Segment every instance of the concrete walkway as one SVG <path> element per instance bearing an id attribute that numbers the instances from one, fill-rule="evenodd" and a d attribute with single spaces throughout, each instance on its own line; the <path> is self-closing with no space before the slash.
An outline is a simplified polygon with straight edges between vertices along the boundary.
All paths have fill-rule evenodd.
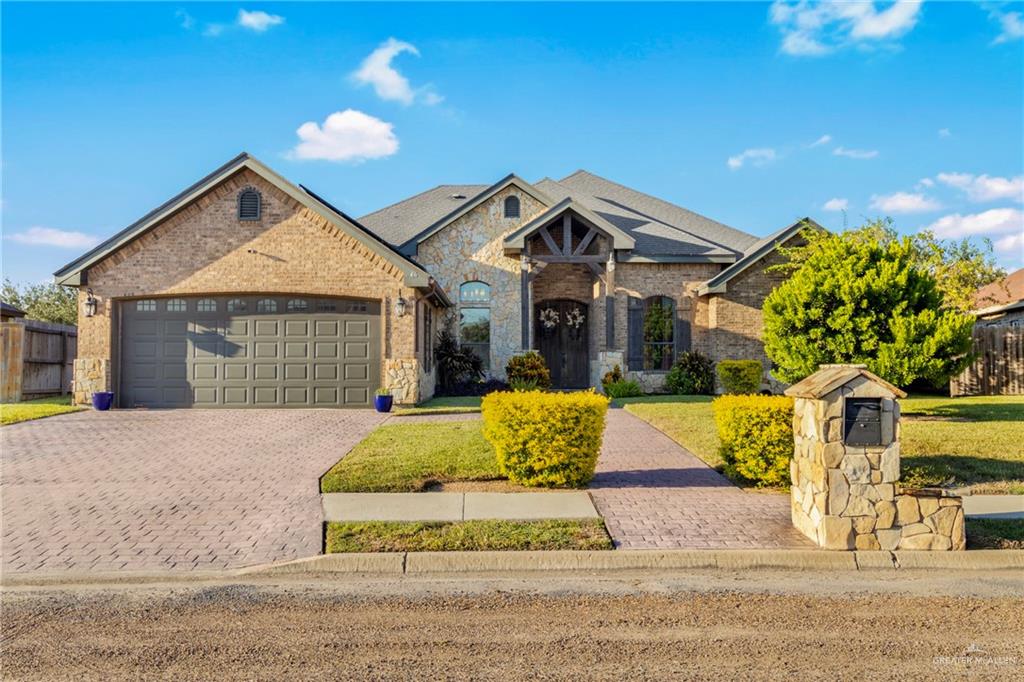
<path id="1" fill-rule="evenodd" d="M 965 516 L 975 518 L 1000 519 L 1024 519 L 1024 495 L 970 495 L 962 497 Z"/>
<path id="2" fill-rule="evenodd" d="M 484 492 L 442 493 L 330 493 L 322 495 L 324 521 L 454 521 L 487 519 L 526 520 L 599 518 L 588 493 L 582 492 L 495 493 Z"/>
<path id="3" fill-rule="evenodd" d="M 813 546 L 791 524 L 789 495 L 742 491 L 663 433 L 622 409 L 610 409 L 596 476 L 590 486 L 591 494 L 617 547 L 627 549 L 682 549 L 805 548 Z"/>

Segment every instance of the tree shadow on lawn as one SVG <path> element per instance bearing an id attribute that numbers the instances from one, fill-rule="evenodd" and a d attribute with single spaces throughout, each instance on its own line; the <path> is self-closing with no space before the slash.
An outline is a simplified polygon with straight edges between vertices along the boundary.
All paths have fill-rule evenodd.
<path id="1" fill-rule="evenodd" d="M 901 484 L 908 486 L 952 486 L 988 483 L 1001 483 L 1013 481 L 1024 482 L 1024 461 L 952 455 L 931 455 L 927 456 L 902 456 L 901 461 Z"/>
<path id="2" fill-rule="evenodd" d="M 946 402 L 932 406 L 917 407 L 908 401 L 901 404 L 901 416 L 910 421 L 921 421 L 938 420 L 980 422 L 1024 422 L 1024 399 L 1019 402 L 1000 402 L 984 403 L 958 402 L 951 399 Z"/>
<path id="3" fill-rule="evenodd" d="M 597 472 L 589 484 L 588 488 L 658 488 L 711 487 L 734 488 L 734 484 L 715 470 L 702 466 L 703 467 L 661 469 L 623 470 Z"/>

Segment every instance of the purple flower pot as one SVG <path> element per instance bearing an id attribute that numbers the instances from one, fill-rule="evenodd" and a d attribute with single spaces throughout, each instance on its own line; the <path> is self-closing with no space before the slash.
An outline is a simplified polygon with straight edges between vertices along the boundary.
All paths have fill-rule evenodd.
<path id="1" fill-rule="evenodd" d="M 374 398 L 374 402 L 375 408 L 378 412 L 387 413 L 391 411 L 393 403 L 393 395 L 376 395 Z"/>
<path id="2" fill-rule="evenodd" d="M 106 411 L 110 409 L 112 405 L 114 394 L 113 392 L 94 392 L 92 395 L 92 404 L 94 409 L 101 411 Z"/>

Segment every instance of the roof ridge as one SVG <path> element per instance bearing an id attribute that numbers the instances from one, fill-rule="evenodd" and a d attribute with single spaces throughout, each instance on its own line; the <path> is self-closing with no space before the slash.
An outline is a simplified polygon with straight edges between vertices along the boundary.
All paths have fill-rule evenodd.
<path id="1" fill-rule="evenodd" d="M 366 214 L 360 217 L 363 219 L 373 216 L 406 202 L 413 200 L 441 188 L 447 187 L 466 186 L 476 186 L 480 183 L 468 183 L 465 185 L 454 183 L 443 183 L 431 187 L 418 193 L 406 197 Z"/>

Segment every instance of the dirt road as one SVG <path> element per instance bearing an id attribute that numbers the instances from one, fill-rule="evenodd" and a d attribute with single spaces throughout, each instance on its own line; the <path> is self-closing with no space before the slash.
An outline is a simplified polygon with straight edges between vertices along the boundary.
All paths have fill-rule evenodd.
<path id="1" fill-rule="evenodd" d="M 766 679 L 831 677 L 841 679 L 1024 679 L 1024 594 L 1020 577 L 1006 574 L 856 573 L 826 574 L 761 571 L 732 574 L 719 571 L 586 577 L 572 576 L 378 580 L 344 577 L 316 581 L 307 577 L 145 585 L 7 588 L 3 595 L 3 679 L 365 679 Z"/>

